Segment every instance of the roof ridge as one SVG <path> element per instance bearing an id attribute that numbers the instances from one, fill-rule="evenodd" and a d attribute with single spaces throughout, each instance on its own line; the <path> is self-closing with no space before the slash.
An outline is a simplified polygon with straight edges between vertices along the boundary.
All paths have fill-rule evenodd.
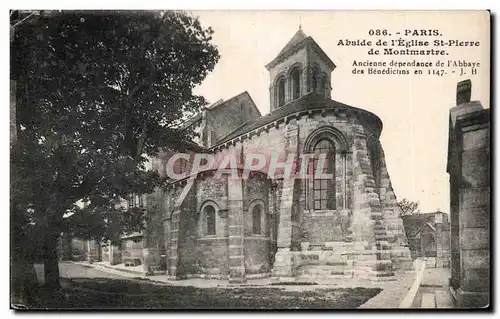
<path id="1" fill-rule="evenodd" d="M 218 108 L 222 105 L 224 105 L 228 102 L 248 92 L 246 91 L 244 91 L 240 93 L 229 98 L 230 99 L 225 100 L 221 98 L 218 100 L 222 100 L 223 101 L 215 105 L 211 108 L 208 109 L 211 110 Z M 216 101 L 215 103 L 217 103 Z"/>
<path id="2" fill-rule="evenodd" d="M 278 56 L 284 53 L 292 48 L 296 45 L 304 40 L 308 37 L 302 30 L 299 26 L 299 29 L 292 37 L 283 48 L 279 53 Z"/>
<path id="3" fill-rule="evenodd" d="M 296 112 L 299 112 L 307 110 L 313 110 L 327 108 L 339 108 L 356 110 L 374 119 L 380 127 L 380 132 L 382 129 L 382 123 L 379 117 L 375 114 L 369 111 L 348 105 L 331 99 L 314 92 L 309 92 L 308 94 L 304 95 L 299 98 L 289 102 L 281 107 L 265 115 L 248 121 L 242 124 L 240 127 L 236 128 L 231 132 L 217 140 L 215 147 L 265 125 Z"/>

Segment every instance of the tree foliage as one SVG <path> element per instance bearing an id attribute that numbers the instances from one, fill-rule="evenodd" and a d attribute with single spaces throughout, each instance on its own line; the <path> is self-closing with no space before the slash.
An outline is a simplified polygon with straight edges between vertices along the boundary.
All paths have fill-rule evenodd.
<path id="1" fill-rule="evenodd" d="M 419 214 L 420 213 L 419 208 L 419 202 L 417 201 L 418 202 L 411 201 L 405 198 L 400 201 L 398 201 L 398 204 L 401 210 L 401 214 L 402 216 L 407 215 Z"/>
<path id="2" fill-rule="evenodd" d="M 181 12 L 132 11 L 96 12 L 82 11 L 56 12 L 35 15 L 17 26 L 11 48 L 11 79 L 17 80 L 17 104 L 16 111 L 18 139 L 11 156 L 12 175 L 11 188 L 12 209 L 26 215 L 28 220 L 37 225 L 42 225 L 52 241 L 73 222 L 81 236 L 115 239 L 120 232 L 140 228 L 143 209 L 123 209 L 118 201 L 132 193 L 143 194 L 151 192 L 163 182 L 156 172 L 146 169 L 147 159 L 162 148 L 179 148 L 193 133 L 179 126 L 179 120 L 187 114 L 194 113 L 207 103 L 203 97 L 194 95 L 192 91 L 214 67 L 219 57 L 217 49 L 211 42 L 213 30 L 203 28 L 198 20 Z M 87 204 L 83 207 L 76 203 L 80 201 Z M 62 218 L 69 213 L 73 214 L 71 218 Z"/>

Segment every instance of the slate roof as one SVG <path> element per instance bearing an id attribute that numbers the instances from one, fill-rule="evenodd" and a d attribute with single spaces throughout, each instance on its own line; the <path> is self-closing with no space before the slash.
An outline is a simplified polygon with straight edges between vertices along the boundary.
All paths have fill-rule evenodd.
<path id="1" fill-rule="evenodd" d="M 307 38 L 307 35 L 303 32 L 301 28 L 299 28 L 299 29 L 295 34 L 280 52 L 278 55 L 279 56 L 291 49 L 297 44 L 301 42 L 303 40 Z"/>
<path id="2" fill-rule="evenodd" d="M 418 214 L 406 215 L 402 216 L 404 228 L 408 236 L 415 236 L 422 231 L 423 228 L 427 226 L 431 228 L 434 231 L 436 231 L 435 224 L 435 215 L 439 213 L 445 215 L 447 214 L 440 212 L 431 212 L 429 213 L 422 213 Z M 448 218 L 443 216 L 443 223 L 448 224 Z"/>
<path id="3" fill-rule="evenodd" d="M 229 102 L 244 95 L 248 95 L 248 96 L 251 101 L 251 106 L 256 110 L 259 115 L 261 115 L 260 111 L 256 106 L 253 100 L 250 95 L 247 91 L 245 91 L 241 93 L 232 97 L 225 101 L 221 99 L 213 103 L 204 109 L 208 111 L 211 111 L 215 109 L 222 108 L 229 105 Z M 201 120 L 203 115 L 203 111 L 202 111 L 189 118 L 181 127 L 186 128 L 192 125 Z"/>
<path id="4" fill-rule="evenodd" d="M 315 50 L 332 69 L 336 67 L 333 62 L 323 50 L 316 42 L 311 36 L 307 36 L 300 28 L 289 41 L 274 59 L 269 63 L 265 66 L 268 70 L 279 62 L 287 57 L 287 55 L 291 54 L 300 48 L 304 46 L 309 45 Z"/>
<path id="5" fill-rule="evenodd" d="M 189 118 L 186 122 L 182 124 L 182 128 L 187 128 L 194 124 L 202 119 L 202 112 L 196 113 L 193 117 Z"/>
<path id="6" fill-rule="evenodd" d="M 286 116 L 298 112 L 311 109 L 325 109 L 340 108 L 358 110 L 363 112 L 372 117 L 373 121 L 376 121 L 382 128 L 382 121 L 373 113 L 338 102 L 322 96 L 316 93 L 310 93 L 290 102 L 266 115 L 247 122 L 219 140 L 217 144 L 221 144 L 241 135 L 249 132 L 262 126 L 266 125 Z"/>
<path id="7" fill-rule="evenodd" d="M 224 107 L 229 105 L 232 100 L 239 98 L 244 95 L 247 95 L 251 103 L 250 104 L 259 115 L 261 115 L 260 111 L 255 104 L 255 103 L 248 92 L 249 91 L 245 91 L 241 93 L 232 97 L 227 100 L 222 100 L 222 99 L 212 104 L 207 110 L 211 111 L 212 110 Z"/>

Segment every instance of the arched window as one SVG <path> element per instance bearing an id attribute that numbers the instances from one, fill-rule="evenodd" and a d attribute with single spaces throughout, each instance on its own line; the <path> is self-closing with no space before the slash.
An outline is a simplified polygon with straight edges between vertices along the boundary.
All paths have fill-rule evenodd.
<path id="1" fill-rule="evenodd" d="M 216 235 L 216 213 L 214 207 L 210 205 L 206 205 L 204 209 L 204 214 L 206 221 L 206 235 Z"/>
<path id="2" fill-rule="evenodd" d="M 327 79 L 326 75 L 322 75 L 321 77 L 320 88 L 320 93 L 325 96 L 327 95 L 327 85 L 328 87 Z"/>
<path id="3" fill-rule="evenodd" d="M 278 80 L 277 85 L 277 105 L 279 106 L 283 106 L 285 103 L 285 79 L 286 78 L 282 77 Z"/>
<path id="4" fill-rule="evenodd" d="M 291 81 L 292 99 L 296 99 L 300 97 L 300 89 L 301 85 L 300 80 L 301 82 L 300 70 L 299 68 L 295 68 L 291 73 Z"/>
<path id="5" fill-rule="evenodd" d="M 319 88 L 319 79 L 320 75 L 319 68 L 318 66 L 314 66 L 312 70 L 312 72 L 311 87 L 313 92 L 318 92 Z"/>
<path id="6" fill-rule="evenodd" d="M 183 174 L 187 172 L 189 168 L 189 161 L 184 158 L 180 158 L 175 161 L 173 166 L 173 170 L 175 173 L 176 174 Z"/>
<path id="7" fill-rule="evenodd" d="M 144 207 L 144 200 L 143 195 L 135 194 L 129 194 L 128 199 L 128 208 L 140 207 L 140 208 Z"/>
<path id="8" fill-rule="evenodd" d="M 261 206 L 259 205 L 255 205 L 252 210 L 252 233 L 255 234 L 261 234 L 262 232 L 262 225 L 261 221 L 262 215 Z"/>
<path id="9" fill-rule="evenodd" d="M 335 146 L 329 139 L 322 139 L 314 146 L 313 169 L 314 178 L 313 185 L 313 204 L 314 210 L 331 210 L 335 209 L 335 152 Z M 320 171 L 322 165 L 323 166 L 321 171 L 322 175 L 332 175 L 326 178 L 322 176 L 318 176 L 317 167 Z M 324 163 L 319 163 L 319 160 L 323 160 L 324 157 Z"/>

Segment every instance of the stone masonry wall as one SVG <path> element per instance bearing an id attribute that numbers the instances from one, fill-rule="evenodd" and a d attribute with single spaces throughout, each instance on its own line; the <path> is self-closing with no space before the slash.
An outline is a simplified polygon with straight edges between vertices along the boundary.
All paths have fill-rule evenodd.
<path id="1" fill-rule="evenodd" d="M 384 218 L 387 228 L 387 234 L 389 243 L 393 246 L 403 246 L 407 245 L 406 237 L 402 220 L 400 216 L 401 211 L 397 203 L 397 199 L 392 186 L 385 160 L 385 155 L 381 146 L 378 146 L 379 150 L 378 156 L 379 154 L 380 182 L 379 188 L 380 200 L 383 208 Z"/>
<path id="2" fill-rule="evenodd" d="M 377 138 L 373 143 L 377 150 L 374 154 L 378 157 L 371 160 L 377 161 L 377 165 L 372 165 L 379 169 L 376 173 L 378 182 L 376 186 L 383 212 L 383 222 L 386 231 L 387 241 L 391 247 L 391 260 L 393 264 L 393 268 L 399 270 L 413 270 L 413 265 L 409 246 L 402 219 L 400 215 L 401 211 L 395 194 L 393 189 L 385 159 L 385 153 Z"/>
<path id="3" fill-rule="evenodd" d="M 256 173 L 252 173 L 247 180 L 243 180 L 244 188 L 244 197 L 243 199 L 245 210 L 247 210 L 252 202 L 258 200 L 263 202 L 265 206 L 262 212 L 263 214 L 269 211 L 268 206 L 268 202 L 269 186 L 270 182 L 265 174 Z M 247 212 L 249 217 L 251 214 L 251 212 Z"/>
<path id="4" fill-rule="evenodd" d="M 223 106 L 219 107 L 215 107 L 212 109 L 208 109 L 206 113 L 206 119 L 205 134 L 210 137 L 210 144 L 206 147 L 211 147 L 216 144 L 216 140 L 221 138 L 249 120 L 259 117 L 260 115 L 254 105 L 253 101 L 248 93 L 245 92 L 225 102 Z"/>
<path id="5" fill-rule="evenodd" d="M 197 209 L 199 217 L 197 223 L 198 230 L 197 245 L 199 259 L 200 273 L 211 276 L 219 275 L 225 277 L 229 275 L 229 243 L 228 238 L 229 232 L 228 228 L 227 205 L 227 177 L 215 178 L 213 172 L 207 172 L 197 179 L 198 186 L 197 189 Z M 201 213 L 203 205 L 208 202 L 214 204 L 217 210 L 215 224 L 216 236 L 204 236 L 201 228 L 203 224 Z"/>
<path id="6" fill-rule="evenodd" d="M 122 252 L 122 261 L 126 260 L 127 259 L 136 258 L 140 259 L 142 264 L 144 262 L 142 254 L 143 244 L 143 240 L 140 238 L 136 238 L 135 240 L 132 238 L 121 239 L 121 246 L 120 248 Z"/>
<path id="7" fill-rule="evenodd" d="M 177 259 L 177 232 L 172 231 L 178 226 L 172 221 L 178 219 L 178 213 L 174 214 L 176 209 L 176 204 L 184 188 L 179 185 L 170 188 L 164 191 L 164 201 L 158 203 L 164 212 L 164 223 L 163 221 L 165 246 L 166 260 L 167 274 L 175 278 Z M 178 205 L 182 205 L 181 201 Z"/>
<path id="8" fill-rule="evenodd" d="M 244 239 L 245 270 L 246 274 L 266 273 L 270 271 L 269 258 L 269 241 L 266 237 L 249 236 Z"/>
<path id="9" fill-rule="evenodd" d="M 387 239 L 380 200 L 375 190 L 375 184 L 366 144 L 367 137 L 363 127 L 359 125 L 353 126 L 354 132 L 353 157 L 354 161 L 354 197 L 352 227 L 354 241 L 363 245 L 364 249 L 359 245 L 356 253 L 355 251 L 354 272 L 360 277 L 383 277 L 392 275 L 391 251 Z"/>
<path id="10" fill-rule="evenodd" d="M 490 183 L 490 129 L 488 124 L 481 123 L 481 125 L 462 127 L 461 173 L 462 181 L 460 189 L 459 219 L 460 229 L 459 241 L 460 243 L 461 279 L 460 305 L 465 306 L 486 306 L 489 302 L 490 280 L 490 230 L 489 226 L 490 214 L 490 198 L 491 194 Z"/>
<path id="11" fill-rule="evenodd" d="M 168 192 L 166 207 L 166 217 L 164 225 L 165 229 L 165 243 L 167 254 L 167 274 L 173 279 L 178 279 L 186 273 L 186 269 L 191 269 L 192 259 L 188 253 L 186 262 L 187 268 L 182 266 L 182 253 L 185 249 L 181 248 L 186 246 L 183 242 L 186 234 L 186 230 L 180 231 L 181 226 L 186 225 L 185 221 L 180 222 L 184 215 L 189 215 L 189 211 L 194 210 L 194 208 L 189 206 L 195 201 L 196 188 L 193 183 L 189 183 L 183 181 L 176 184 L 166 192 Z"/>
<path id="12" fill-rule="evenodd" d="M 202 238 L 198 239 L 199 263 L 199 273 L 207 275 L 219 275 L 226 279 L 229 273 L 229 261 L 228 238 L 219 238 Z"/>
<path id="13" fill-rule="evenodd" d="M 214 179 L 211 173 L 204 173 L 195 180 L 186 184 L 176 186 L 168 192 L 168 198 L 165 204 L 167 211 L 173 211 L 171 219 L 167 216 L 165 225 L 166 243 L 166 249 L 169 257 L 168 272 L 173 278 L 188 278 L 201 275 L 216 278 L 227 278 L 229 271 L 229 249 L 227 207 L 227 186 L 224 179 Z M 216 236 L 205 236 L 203 227 L 202 214 L 202 205 L 208 202 L 216 208 Z"/>
<path id="14" fill-rule="evenodd" d="M 243 189 L 242 180 L 237 178 L 228 178 L 228 216 L 229 238 L 229 281 L 232 283 L 241 283 L 246 281 L 244 245 L 244 222 Z"/>
<path id="15" fill-rule="evenodd" d="M 220 178 L 215 178 L 212 171 L 207 177 L 199 178 L 197 180 L 197 193 L 196 198 L 198 210 L 202 208 L 200 207 L 207 201 L 211 201 L 218 205 L 218 209 L 224 208 L 227 204 L 227 177 L 223 176 Z"/>
<path id="16" fill-rule="evenodd" d="M 180 278 L 186 278 L 187 275 L 195 274 L 199 273 L 199 257 L 197 248 L 198 228 L 199 212 L 197 209 L 196 195 L 197 183 L 194 182 L 183 202 L 181 208 L 178 218 L 178 233 L 177 252 L 178 256 L 177 275 Z"/>
<path id="17" fill-rule="evenodd" d="M 307 63 L 307 52 L 306 48 L 302 48 L 294 54 L 294 59 L 287 59 L 281 62 L 274 67 L 270 71 L 270 93 L 271 111 L 278 107 L 275 107 L 276 101 L 276 81 L 279 76 L 285 76 L 288 80 L 285 85 L 285 101 L 286 103 L 292 100 L 292 96 L 291 87 L 289 84 L 290 79 L 289 74 L 290 69 L 296 66 L 299 66 L 301 73 L 301 81 L 300 85 L 301 91 L 301 96 L 307 93 L 307 71 L 306 67 Z"/>
<path id="18" fill-rule="evenodd" d="M 148 194 L 145 201 L 148 212 L 146 226 L 143 232 L 143 245 L 142 258 L 144 271 L 150 271 L 150 266 L 160 267 L 162 261 L 160 256 L 166 254 L 165 245 L 165 229 L 164 225 L 166 214 L 166 202 L 165 191 L 159 188 L 151 194 Z"/>
<path id="19" fill-rule="evenodd" d="M 391 223 L 385 223 L 383 219 L 397 213 L 394 209 L 395 198 L 385 164 L 381 147 L 378 156 L 380 160 L 374 167 L 367 146 L 367 138 L 374 134 L 378 135 L 376 126 L 359 119 L 356 112 L 349 112 L 343 109 L 334 109 L 323 112 L 309 113 L 296 118 L 292 117 L 273 123 L 254 132 L 249 133 L 235 139 L 224 148 L 218 148 L 216 152 L 220 157 L 230 153 L 238 155 L 248 151 L 276 152 L 284 158 L 291 152 L 296 154 L 304 152 L 304 142 L 313 131 L 322 126 L 330 126 L 340 131 L 349 147 L 347 154 L 343 155 L 345 159 L 345 168 L 336 169 L 337 177 L 345 173 L 345 186 L 342 177 L 336 181 L 338 209 L 322 216 L 320 214 L 312 215 L 308 204 L 307 185 L 302 181 L 297 182 L 284 179 L 277 190 L 273 206 L 277 208 L 280 216 L 276 216 L 278 253 L 275 260 L 279 263 L 290 264 L 293 256 L 285 252 L 293 250 L 298 234 L 302 235 L 299 226 L 303 222 L 308 233 L 314 234 L 313 242 L 347 240 L 354 240 L 353 249 L 357 251 L 352 258 L 362 255 L 358 259 L 357 268 L 367 268 L 372 276 L 390 275 L 392 270 L 391 247 L 387 240 L 387 232 L 391 238 L 398 237 L 398 227 Z M 233 275 L 244 279 L 239 262 L 243 261 L 244 269 L 249 262 L 244 259 L 254 254 L 245 252 L 231 259 L 240 247 L 241 235 L 238 230 L 240 221 L 236 213 L 231 217 L 231 204 L 235 213 L 240 196 L 242 201 L 246 200 L 245 195 L 238 195 L 233 192 L 234 200 L 228 199 L 229 215 L 228 219 L 229 239 L 230 272 L 234 269 Z M 345 237 L 346 229 L 339 230 L 339 218 L 348 228 L 349 237 Z M 282 273 L 290 273 L 290 267 Z M 406 240 L 403 233 L 400 241 Z M 243 190 L 243 194 L 253 194 Z M 247 245 L 243 239 L 243 248 Z M 274 268 L 279 269 L 275 261 Z M 299 236 L 298 241 L 305 241 Z M 246 217 L 242 216 L 243 224 Z M 342 238 L 337 235 L 342 232 Z M 379 170 L 375 176 L 373 172 Z"/>
<path id="20" fill-rule="evenodd" d="M 302 240 L 309 242 L 310 247 L 313 246 L 322 246 L 326 242 L 339 241 L 343 241 L 344 239 L 341 228 L 340 221 L 341 217 L 339 212 L 331 212 L 317 213 L 306 211 L 303 215 L 303 226 L 307 234 L 307 240 Z"/>
<path id="21" fill-rule="evenodd" d="M 255 273 L 269 272 L 269 260 L 270 238 L 271 231 L 270 227 L 272 224 L 269 219 L 273 216 L 269 211 L 268 195 L 270 191 L 270 180 L 267 179 L 267 175 L 258 173 L 252 173 L 247 180 L 243 179 L 244 189 L 244 196 L 243 200 L 244 204 L 245 234 L 244 246 L 245 264 L 245 271 L 250 274 Z M 263 205 L 261 212 L 261 234 L 253 234 L 253 226 L 252 209 L 254 204 Z"/>

